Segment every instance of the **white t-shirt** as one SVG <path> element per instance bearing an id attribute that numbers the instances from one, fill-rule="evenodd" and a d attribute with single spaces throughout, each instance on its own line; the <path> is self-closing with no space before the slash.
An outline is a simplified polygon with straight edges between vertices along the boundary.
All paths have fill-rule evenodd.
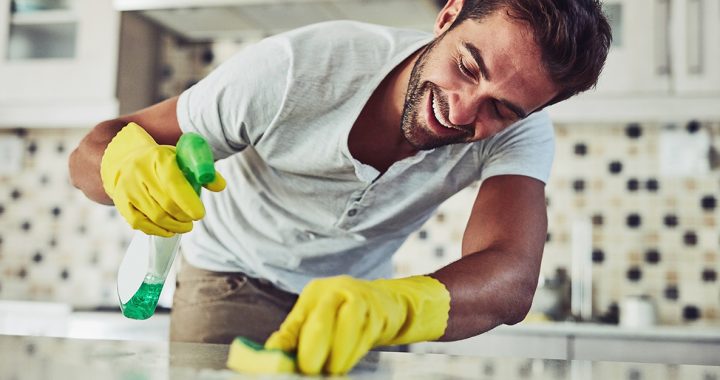
<path id="1" fill-rule="evenodd" d="M 341 274 L 370 279 L 391 276 L 391 256 L 412 232 L 427 220 L 439 204 L 474 181 L 504 174 L 526 175 L 547 182 L 554 152 L 553 126 L 545 112 L 536 113 L 492 137 L 476 143 L 450 145 L 422 152 L 393 164 L 382 176 L 372 167 L 353 159 L 347 146 L 350 129 L 374 90 L 391 70 L 433 38 L 429 33 L 345 21 L 335 21 L 312 25 L 266 39 L 241 51 L 179 97 L 177 112 L 181 130 L 200 133 L 209 141 L 218 159 L 217 167 L 227 180 L 227 189 L 221 193 L 202 192 L 206 215 L 183 239 L 184 258 L 194 266 L 216 271 L 241 271 L 251 276 L 267 279 L 281 288 L 298 293 L 312 278 Z"/>

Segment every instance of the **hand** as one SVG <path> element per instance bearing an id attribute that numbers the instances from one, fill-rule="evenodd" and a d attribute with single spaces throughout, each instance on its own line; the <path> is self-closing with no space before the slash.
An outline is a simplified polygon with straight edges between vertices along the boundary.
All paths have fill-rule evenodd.
<path id="1" fill-rule="evenodd" d="M 450 295 L 444 285 L 436 279 L 426 276 L 419 276 L 399 279 L 366 281 L 346 276 L 338 276 L 311 281 L 302 292 L 296 304 L 278 331 L 272 334 L 264 346 L 269 349 L 279 349 L 289 352 L 297 351 L 298 368 L 304 373 L 314 375 L 322 371 L 332 374 L 345 374 L 373 347 L 402 344 L 436 339 L 442 336 L 447 326 L 450 304 Z"/>
<path id="2" fill-rule="evenodd" d="M 135 123 L 129 123 L 109 143 L 102 157 L 100 172 L 104 190 L 113 201 L 117 210 L 133 228 L 149 234 L 169 237 L 177 233 L 184 233 L 192 230 L 192 221 L 201 219 L 206 211 L 198 195 L 186 179 L 176 163 L 175 147 L 167 145 L 158 145 L 146 131 Z M 225 180 L 217 171 L 215 181 L 205 187 L 212 191 L 222 191 L 225 186 Z"/>

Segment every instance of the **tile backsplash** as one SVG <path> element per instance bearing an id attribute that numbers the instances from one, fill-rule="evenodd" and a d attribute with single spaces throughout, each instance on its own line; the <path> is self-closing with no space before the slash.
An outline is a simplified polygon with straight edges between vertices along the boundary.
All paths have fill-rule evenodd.
<path id="1" fill-rule="evenodd" d="M 707 155 L 712 135 L 720 135 L 720 122 L 691 122 L 687 126 L 646 124 L 613 125 L 556 125 L 556 153 L 552 176 L 546 188 L 549 224 L 542 268 L 543 275 L 551 278 L 559 267 L 571 271 L 572 227 L 578 220 L 592 224 L 592 278 L 595 314 L 609 313 L 626 296 L 647 295 L 653 299 L 658 309 L 660 322 L 664 324 L 681 324 L 698 321 L 714 324 L 720 322 L 720 283 L 718 279 L 720 248 L 718 197 L 720 193 L 720 171 L 709 171 Z M 461 236 L 478 188 L 476 184 L 447 201 L 419 232 L 408 240 L 396 257 L 396 272 L 403 274 L 423 273 L 459 258 Z M 690 144 L 697 140 L 704 149 L 690 152 L 674 143 L 678 140 Z M 689 175 L 678 170 L 690 168 Z"/>
<path id="2" fill-rule="evenodd" d="M 665 324 L 720 323 L 720 244 L 718 200 L 720 192 L 720 170 L 708 170 L 706 153 L 714 135 L 720 137 L 720 121 L 704 121 L 678 125 L 640 123 L 587 125 L 556 124 L 556 158 L 547 191 L 549 227 L 542 269 L 543 276 L 551 277 L 559 267 L 571 271 L 571 229 L 578 220 L 592 224 L 592 271 L 595 311 L 601 314 L 613 309 L 625 296 L 643 294 L 652 297 L 658 307 L 660 322 Z M 21 136 L 24 146 L 23 168 L 18 174 L 0 177 L 0 299 L 26 299 L 68 302 L 80 307 L 116 306 L 115 278 L 117 267 L 131 236 L 131 230 L 113 208 L 95 204 L 69 184 L 66 158 L 88 129 L 47 129 L 5 130 L 0 134 Z M 430 272 L 459 258 L 462 234 L 480 183 L 475 183 L 443 204 L 423 228 L 411 236 L 395 257 L 396 274 L 401 275 Z M 191 85 L 243 45 L 234 41 L 220 41 L 210 44 L 184 44 L 167 35 L 163 41 L 161 76 L 158 91 L 158 98 L 170 97 Z"/>

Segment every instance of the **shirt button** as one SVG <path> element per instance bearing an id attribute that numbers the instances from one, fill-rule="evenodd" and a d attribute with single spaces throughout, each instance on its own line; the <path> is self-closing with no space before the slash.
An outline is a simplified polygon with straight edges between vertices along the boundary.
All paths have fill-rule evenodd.
<path id="1" fill-rule="evenodd" d="M 357 214 L 357 210 L 356 209 L 352 209 L 348 211 L 347 215 L 351 217 L 355 216 Z"/>

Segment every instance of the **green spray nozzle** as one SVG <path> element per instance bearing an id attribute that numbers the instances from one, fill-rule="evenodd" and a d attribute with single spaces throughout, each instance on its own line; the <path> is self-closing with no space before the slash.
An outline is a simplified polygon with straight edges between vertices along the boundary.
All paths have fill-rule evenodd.
<path id="1" fill-rule="evenodd" d="M 196 193 L 199 193 L 201 186 L 212 182 L 215 178 L 215 172 L 213 155 L 210 147 L 203 137 L 196 133 L 191 132 L 182 134 L 176 145 L 176 159 L 179 167 L 188 181 L 189 181 Z"/>

